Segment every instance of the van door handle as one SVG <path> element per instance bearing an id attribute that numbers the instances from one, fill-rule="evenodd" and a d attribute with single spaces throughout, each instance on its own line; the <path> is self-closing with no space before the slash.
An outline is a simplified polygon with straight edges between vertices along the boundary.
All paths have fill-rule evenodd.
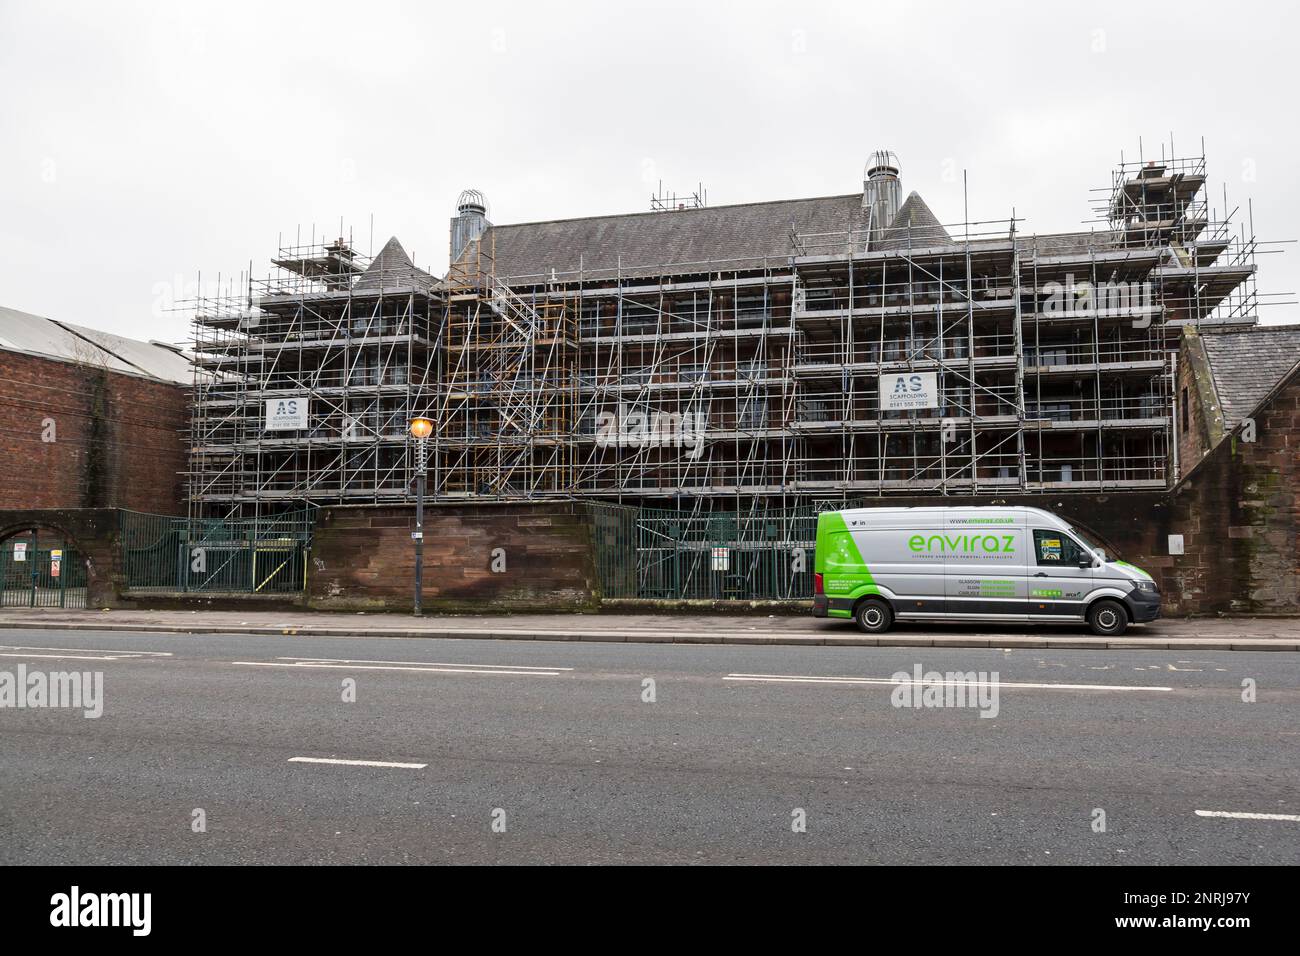
<path id="1" fill-rule="evenodd" d="M 1033 576 L 1038 577 L 1046 577 L 1049 575 L 1045 572 L 1038 572 L 1033 575 Z"/>

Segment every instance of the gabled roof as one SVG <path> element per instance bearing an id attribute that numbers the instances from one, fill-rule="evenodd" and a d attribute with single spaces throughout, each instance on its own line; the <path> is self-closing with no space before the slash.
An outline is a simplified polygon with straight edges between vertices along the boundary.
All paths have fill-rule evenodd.
<path id="1" fill-rule="evenodd" d="M 7 308 L 0 306 L 0 349 L 99 367 L 112 372 L 140 376 L 176 384 L 192 385 L 193 368 L 188 358 L 178 349 L 161 343 L 140 341 Z"/>
<path id="2" fill-rule="evenodd" d="M 1224 418 L 1224 429 L 1230 430 L 1252 413 L 1273 388 L 1300 362 L 1300 324 L 1279 326 L 1260 326 L 1244 331 L 1222 332 L 1202 332 L 1200 337 L 1210 369 L 1214 387 Z"/>
<path id="3" fill-rule="evenodd" d="M 918 193 L 913 190 L 900 207 L 879 242 L 875 244 L 875 249 L 889 249 L 904 248 L 908 246 L 921 247 L 946 244 L 953 240 Z"/>
<path id="4" fill-rule="evenodd" d="M 404 289 L 413 287 L 428 288 L 437 282 L 436 278 L 415 266 L 395 236 L 390 238 L 352 287 L 354 291 L 371 291 Z"/>
<path id="5" fill-rule="evenodd" d="M 784 262 L 795 253 L 791 232 L 804 236 L 866 229 L 866 217 L 860 193 L 840 196 L 628 214 L 556 221 L 492 226 L 483 237 L 484 249 L 494 255 L 496 276 L 512 281 L 547 280 L 554 273 L 569 280 L 579 274 L 591 279 L 625 276 L 683 274 L 742 268 L 761 268 L 764 259 Z"/>

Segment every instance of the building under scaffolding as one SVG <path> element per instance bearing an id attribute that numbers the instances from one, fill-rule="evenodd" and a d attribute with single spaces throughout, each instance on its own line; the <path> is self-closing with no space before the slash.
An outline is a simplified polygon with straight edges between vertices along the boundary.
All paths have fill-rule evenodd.
<path id="1" fill-rule="evenodd" d="M 370 259 L 342 240 L 279 249 L 273 274 L 229 296 L 200 300 L 194 319 L 197 361 L 189 490 L 194 513 L 246 516 L 302 504 L 400 502 L 411 496 L 414 456 L 405 426 L 414 414 L 433 418 L 428 485 L 434 499 L 586 498 L 696 511 L 788 508 L 888 494 L 1004 494 L 1020 491 L 1166 488 L 1177 478 L 1174 354 L 1181 325 L 1254 325 L 1256 239 L 1209 209 L 1203 157 L 1122 163 L 1099 196 L 1097 221 L 1089 230 L 1048 236 L 1024 231 L 1016 219 L 942 225 L 915 191 L 903 198 L 897 157 L 881 151 L 867 165 L 863 192 L 833 197 L 715 207 L 658 203 L 651 213 L 493 226 L 482 194 L 464 192 L 451 225 L 451 267 L 442 279 L 415 267 L 395 237 Z M 891 408 L 878 389 L 901 373 L 933 382 L 934 398 L 923 407 Z"/>

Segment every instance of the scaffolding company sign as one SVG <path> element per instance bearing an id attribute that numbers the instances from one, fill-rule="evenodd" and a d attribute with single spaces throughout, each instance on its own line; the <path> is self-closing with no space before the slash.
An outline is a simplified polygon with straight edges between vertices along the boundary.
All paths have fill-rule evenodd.
<path id="1" fill-rule="evenodd" d="M 308 425 L 308 399 L 304 397 L 266 399 L 265 406 L 265 431 L 295 430 L 306 429 Z"/>
<path id="2" fill-rule="evenodd" d="M 882 411 L 890 411 L 939 408 L 937 374 L 933 372 L 922 373 L 908 372 L 881 375 L 879 382 L 880 406 Z"/>

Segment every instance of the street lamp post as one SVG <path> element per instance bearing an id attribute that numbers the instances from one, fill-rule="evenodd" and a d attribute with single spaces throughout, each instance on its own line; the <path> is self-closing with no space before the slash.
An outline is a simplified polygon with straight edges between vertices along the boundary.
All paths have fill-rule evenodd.
<path id="1" fill-rule="evenodd" d="M 410 422 L 410 431 L 415 440 L 417 497 L 416 502 L 416 528 L 412 535 L 415 547 L 414 616 L 422 616 L 423 537 L 423 519 L 427 464 L 427 447 L 426 442 L 433 429 L 433 424 L 428 418 L 416 417 Z"/>

